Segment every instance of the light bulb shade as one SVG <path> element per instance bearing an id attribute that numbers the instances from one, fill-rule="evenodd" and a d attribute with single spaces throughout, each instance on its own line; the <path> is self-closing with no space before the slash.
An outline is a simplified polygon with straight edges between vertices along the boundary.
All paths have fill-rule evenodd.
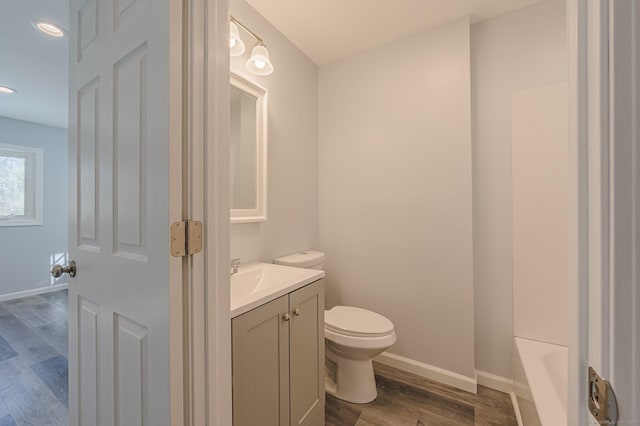
<path id="1" fill-rule="evenodd" d="M 234 22 L 230 22 L 230 56 L 237 56 L 242 55 L 245 51 L 245 45 L 241 38 L 240 39 L 239 30 L 237 26 Z"/>
<path id="2" fill-rule="evenodd" d="M 269 58 L 269 53 L 267 49 L 264 45 L 256 45 L 252 50 L 251 56 L 247 62 L 246 66 L 249 71 L 256 75 L 264 76 L 269 75 L 273 72 L 273 66 Z"/>

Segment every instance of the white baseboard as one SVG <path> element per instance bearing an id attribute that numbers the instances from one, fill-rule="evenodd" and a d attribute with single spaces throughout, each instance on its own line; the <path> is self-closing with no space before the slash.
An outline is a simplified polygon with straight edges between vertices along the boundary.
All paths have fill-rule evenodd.
<path id="1" fill-rule="evenodd" d="M 374 359 L 376 361 L 389 366 L 432 380 L 476 394 L 477 392 L 477 379 L 469 377 L 447 370 L 387 352 L 384 352 Z"/>
<path id="2" fill-rule="evenodd" d="M 0 295 L 0 302 L 10 300 L 22 298 L 37 295 L 44 294 L 56 291 L 63 290 L 68 288 L 68 283 L 59 284 L 33 289 Z"/>
<path id="3" fill-rule="evenodd" d="M 523 423 L 522 417 L 520 411 L 518 402 L 516 394 L 512 391 L 510 394 L 512 403 L 516 417 L 518 426 L 524 426 Z"/>
<path id="4" fill-rule="evenodd" d="M 484 386 L 510 395 L 513 391 L 513 380 L 511 379 L 500 376 L 490 373 L 478 370 L 476 370 L 477 380 L 478 385 Z"/>

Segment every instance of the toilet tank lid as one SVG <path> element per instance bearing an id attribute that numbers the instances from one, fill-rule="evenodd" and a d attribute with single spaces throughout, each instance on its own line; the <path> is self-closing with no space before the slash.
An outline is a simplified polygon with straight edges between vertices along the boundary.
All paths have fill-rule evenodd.
<path id="1" fill-rule="evenodd" d="M 324 262 L 325 258 L 325 254 L 318 251 L 308 250 L 303 252 L 293 254 L 275 259 L 274 262 L 276 264 L 295 267 L 304 268 L 312 266 L 317 265 Z"/>

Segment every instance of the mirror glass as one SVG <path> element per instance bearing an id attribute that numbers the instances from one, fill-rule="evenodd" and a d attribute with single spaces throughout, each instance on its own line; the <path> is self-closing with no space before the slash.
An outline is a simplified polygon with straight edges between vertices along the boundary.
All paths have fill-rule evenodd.
<path id="1" fill-rule="evenodd" d="M 266 215 L 266 90 L 239 76 L 232 74 L 230 88 L 230 126 L 229 130 L 230 152 L 230 189 L 229 193 L 232 223 L 265 221 Z"/>
<path id="2" fill-rule="evenodd" d="M 231 85 L 230 92 L 230 205 L 232 209 L 256 209 L 256 159 L 257 155 L 256 132 L 256 97 Z"/>

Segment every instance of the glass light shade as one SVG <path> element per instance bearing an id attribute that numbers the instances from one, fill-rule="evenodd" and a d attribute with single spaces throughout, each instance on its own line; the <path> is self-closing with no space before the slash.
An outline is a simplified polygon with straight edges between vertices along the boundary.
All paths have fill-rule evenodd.
<path id="1" fill-rule="evenodd" d="M 230 56 L 237 56 L 242 55 L 245 51 L 245 44 L 241 39 L 239 34 L 239 30 L 237 26 L 234 22 L 230 22 Z"/>
<path id="2" fill-rule="evenodd" d="M 269 75 L 273 72 L 273 66 L 269 58 L 269 53 L 266 47 L 262 45 L 257 45 L 253 48 L 250 59 L 247 61 L 246 66 L 249 71 L 256 75 L 264 76 Z"/>

